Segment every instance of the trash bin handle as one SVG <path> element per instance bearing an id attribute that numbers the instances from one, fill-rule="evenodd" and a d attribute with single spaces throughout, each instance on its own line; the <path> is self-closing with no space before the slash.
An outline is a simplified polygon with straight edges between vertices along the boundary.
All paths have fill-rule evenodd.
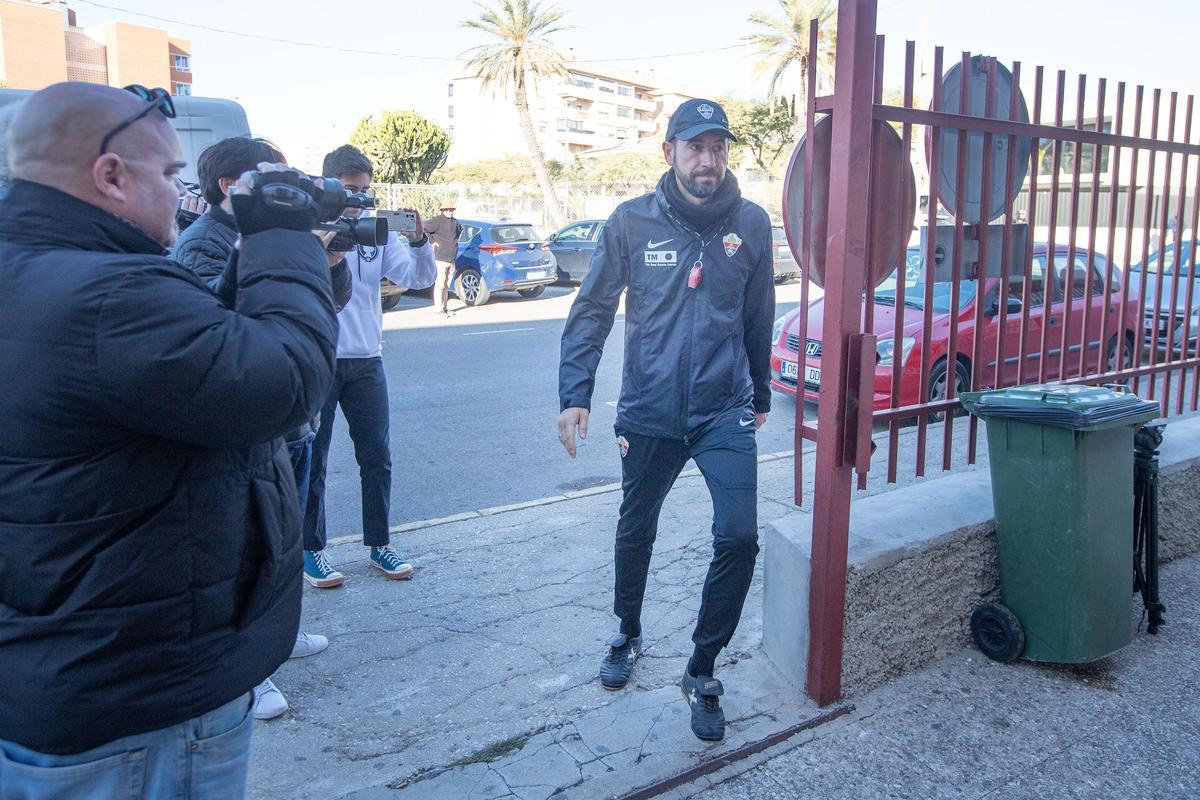
<path id="1" fill-rule="evenodd" d="M 1128 394 L 1133 394 L 1129 386 L 1123 384 L 1113 383 L 1109 384 L 1104 384 L 1104 387 L 1116 393 L 1125 395 Z"/>
<path id="2" fill-rule="evenodd" d="M 1056 395 L 1049 392 L 1044 392 L 1041 398 L 1041 402 L 1048 403 L 1055 403 L 1062 404 L 1070 402 L 1068 398 L 1060 395 Z"/>

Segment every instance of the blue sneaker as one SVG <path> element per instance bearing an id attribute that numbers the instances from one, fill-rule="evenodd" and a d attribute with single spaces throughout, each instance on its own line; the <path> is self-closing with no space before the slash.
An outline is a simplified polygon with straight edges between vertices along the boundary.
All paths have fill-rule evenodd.
<path id="1" fill-rule="evenodd" d="M 345 576 L 333 568 L 324 550 L 316 551 L 304 550 L 304 579 L 317 588 L 329 588 L 341 585 L 345 582 Z"/>
<path id="2" fill-rule="evenodd" d="M 412 564 L 404 560 L 389 546 L 371 547 L 370 563 L 382 571 L 389 579 L 400 580 L 410 579 L 415 571 Z"/>

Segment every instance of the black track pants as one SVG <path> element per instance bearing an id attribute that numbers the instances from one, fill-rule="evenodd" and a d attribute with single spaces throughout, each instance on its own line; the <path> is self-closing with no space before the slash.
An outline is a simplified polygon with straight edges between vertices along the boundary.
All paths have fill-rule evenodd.
<path id="1" fill-rule="evenodd" d="M 714 658 L 734 634 L 752 578 L 758 547 L 756 495 L 757 468 L 754 414 L 749 409 L 727 413 L 684 441 L 646 437 L 617 429 L 618 443 L 622 450 L 623 499 L 617 528 L 615 550 L 615 613 L 621 621 L 621 632 L 631 635 L 640 632 L 640 616 L 659 515 L 668 492 L 689 458 L 694 459 L 707 483 L 715 511 L 712 529 L 714 553 L 704 585 L 701 605 L 693 639 L 697 650 Z"/>

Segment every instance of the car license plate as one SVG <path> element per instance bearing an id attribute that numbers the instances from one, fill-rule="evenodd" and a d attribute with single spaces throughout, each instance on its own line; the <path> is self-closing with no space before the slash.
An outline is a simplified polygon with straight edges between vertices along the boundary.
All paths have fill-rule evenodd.
<path id="1" fill-rule="evenodd" d="M 810 367 L 806 366 L 805 371 L 805 382 L 810 384 L 819 385 L 821 377 L 821 372 L 820 368 Z"/>
<path id="2" fill-rule="evenodd" d="M 785 360 L 781 362 L 781 377 L 787 379 L 798 380 L 798 363 Z"/>
<path id="3" fill-rule="evenodd" d="M 544 278 L 547 274 L 546 270 L 537 270 L 533 271 L 530 271 L 526 276 L 527 279 L 535 279 Z"/>

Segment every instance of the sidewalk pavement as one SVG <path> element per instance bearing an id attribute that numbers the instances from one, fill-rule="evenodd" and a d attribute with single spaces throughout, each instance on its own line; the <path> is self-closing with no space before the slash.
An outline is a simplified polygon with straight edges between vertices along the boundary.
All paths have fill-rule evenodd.
<path id="1" fill-rule="evenodd" d="M 778 675 L 761 650 L 761 560 L 738 632 L 718 663 L 729 726 L 725 743 L 707 746 L 691 736 L 686 705 L 675 687 L 691 650 L 690 635 L 711 550 L 711 507 L 702 478 L 685 472 L 664 506 L 642 621 L 648 648 L 625 691 L 607 694 L 595 676 L 616 623 L 611 613 L 613 533 L 620 496 L 611 486 L 510 510 L 486 510 L 428 526 L 405 526 L 392 542 L 419 567 L 412 582 L 390 582 L 369 568 L 364 547 L 352 541 L 330 546 L 331 558 L 349 581 L 334 591 L 305 588 L 303 630 L 330 636 L 331 647 L 319 656 L 287 662 L 274 678 L 292 705 L 283 718 L 256 725 L 250 792 L 252 798 L 608 798 L 650 786 L 816 717 L 821 711 Z M 1195 629 L 1186 617 L 1195 607 L 1194 560 L 1175 565 L 1163 575 L 1169 624 L 1096 671 L 993 665 L 968 651 L 855 702 L 859 710 L 664 796 L 747 797 L 865 797 L 984 796 L 985 780 L 1048 778 L 1052 770 L 1029 771 L 1036 757 L 1066 752 L 1082 770 L 1099 746 L 1085 735 L 1112 719 L 1131 758 L 1107 775 L 1161 778 L 1159 797 L 1184 796 L 1171 787 L 1196 787 L 1196 710 L 1188 691 L 1198 678 Z M 760 464 L 760 526 L 791 511 L 792 457 L 766 456 Z M 1171 724 L 1153 715 L 1125 713 L 1125 707 L 1172 709 Z M 876 471 L 868 492 L 888 490 Z M 868 782 L 842 794 L 850 775 Z M 1155 731 L 1168 732 L 1175 740 L 1145 741 Z M 807 453 L 804 475 L 812 481 L 812 455 Z M 1173 758 L 1175 770 L 1152 771 Z"/>
<path id="2" fill-rule="evenodd" d="M 620 493 L 600 487 L 593 493 L 526 508 L 480 515 L 396 534 L 392 543 L 419 567 L 412 582 L 390 582 L 369 567 L 362 544 L 345 542 L 329 549 L 334 564 L 349 578 L 343 587 L 325 591 L 305 586 L 303 630 L 328 636 L 332 644 L 322 655 L 286 663 L 273 678 L 292 705 L 287 715 L 256 728 L 250 794 L 253 798 L 544 798 L 570 787 L 568 796 L 595 797 L 623 794 L 819 714 L 819 709 L 776 674 L 761 651 L 761 562 L 739 631 L 718 664 L 728 692 L 723 701 L 730 724 L 726 743 L 705 746 L 690 732 L 687 708 L 676 685 L 693 647 L 690 637 L 711 552 L 711 506 L 703 479 L 685 472 L 664 505 L 643 614 L 646 649 L 626 690 L 610 694 L 600 687 L 596 674 L 616 625 L 612 612 L 612 547 Z M 760 524 L 791 512 L 792 458 L 776 457 L 760 464 Z"/>
<path id="3" fill-rule="evenodd" d="M 997 664 L 968 649 L 855 701 L 856 713 L 792 739 L 725 773 L 662 796 L 674 800 L 703 793 L 705 800 L 908 798 L 974 798 L 992 800 L 1055 798 L 1185 800 L 1200 795 L 1200 556 L 1192 556 L 1165 566 L 1160 582 L 1168 619 L 1157 635 L 1137 632 L 1132 644 L 1110 658 L 1088 665 Z M 1135 597 L 1136 616 L 1140 618 L 1141 602 Z"/>

